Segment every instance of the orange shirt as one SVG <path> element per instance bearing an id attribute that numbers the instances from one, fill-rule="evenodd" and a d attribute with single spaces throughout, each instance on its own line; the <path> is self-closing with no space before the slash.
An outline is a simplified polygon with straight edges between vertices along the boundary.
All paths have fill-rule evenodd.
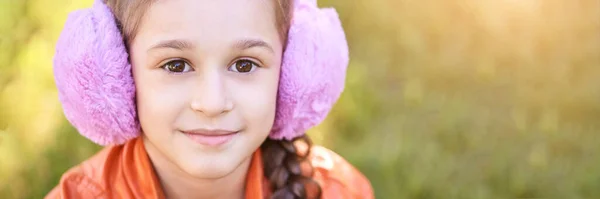
<path id="1" fill-rule="evenodd" d="M 141 138 L 136 138 L 123 145 L 107 147 L 79 165 L 66 172 L 62 177 L 58 185 L 45 198 L 117 198 L 121 199 L 134 198 L 156 199 L 165 197 L 156 174 L 148 157 Z M 309 158 L 315 170 L 313 178 L 322 186 L 322 199 L 347 198 L 364 198 L 369 199 L 374 197 L 371 185 L 364 175 L 337 154 L 323 147 L 313 146 Z M 253 155 L 246 179 L 245 199 L 261 199 L 269 197 L 268 180 L 264 176 L 261 152 L 259 148 Z"/>

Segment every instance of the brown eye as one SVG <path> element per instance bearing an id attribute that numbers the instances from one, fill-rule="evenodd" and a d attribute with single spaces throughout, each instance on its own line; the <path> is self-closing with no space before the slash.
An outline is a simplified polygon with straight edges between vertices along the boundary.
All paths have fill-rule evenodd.
<path id="1" fill-rule="evenodd" d="M 252 72 L 257 66 L 255 63 L 249 60 L 237 60 L 229 69 L 235 72 L 244 73 Z"/>
<path id="2" fill-rule="evenodd" d="M 175 73 L 179 73 L 188 72 L 192 70 L 192 69 L 185 61 L 181 60 L 172 60 L 174 61 L 170 61 L 163 65 L 162 67 L 169 72 Z"/>

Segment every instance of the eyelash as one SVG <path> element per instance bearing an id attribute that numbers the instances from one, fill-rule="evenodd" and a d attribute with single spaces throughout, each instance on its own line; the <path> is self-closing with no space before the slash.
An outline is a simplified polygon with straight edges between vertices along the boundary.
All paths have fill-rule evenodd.
<path id="1" fill-rule="evenodd" d="M 179 58 L 180 59 L 175 59 L 168 61 L 160 66 L 160 69 L 161 68 L 170 74 L 176 74 L 176 75 L 189 72 L 194 71 L 194 69 L 189 62 L 183 59 Z M 255 61 L 251 59 L 247 58 L 240 58 L 242 59 L 238 59 L 231 63 L 228 67 L 228 71 L 245 74 L 247 73 L 251 73 L 258 68 L 259 68 L 263 67 Z M 252 68 L 251 67 L 250 71 L 246 72 L 233 71 L 232 68 L 242 61 L 245 61 L 250 63 Z M 184 66 L 184 70 L 183 68 L 181 72 L 175 72 L 171 70 L 168 69 L 169 64 L 176 64 L 173 62 L 183 62 Z"/>
<path id="2" fill-rule="evenodd" d="M 160 69 L 161 68 L 170 74 L 178 74 L 187 73 L 185 72 L 174 72 L 170 70 L 167 68 L 169 64 L 173 64 L 175 62 L 183 62 L 184 66 L 184 70 L 189 67 L 188 71 L 186 72 L 192 71 L 194 70 L 189 63 L 189 62 L 183 59 L 172 59 L 174 60 L 170 60 L 165 63 L 161 65 L 160 64 Z"/>
<path id="3" fill-rule="evenodd" d="M 242 58 L 236 60 L 228 66 L 228 71 L 230 71 L 243 74 L 245 75 L 250 74 L 257 69 L 262 67 L 261 65 L 256 62 L 258 61 L 254 61 L 251 59 L 246 58 Z M 242 72 L 230 70 L 235 67 L 237 64 L 241 62 L 241 61 L 245 61 L 250 63 L 252 68 L 251 68 L 249 72 Z"/>

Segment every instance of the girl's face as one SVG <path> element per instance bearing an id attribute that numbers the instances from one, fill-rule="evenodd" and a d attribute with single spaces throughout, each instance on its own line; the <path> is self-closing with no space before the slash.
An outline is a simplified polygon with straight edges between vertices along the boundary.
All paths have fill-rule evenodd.
<path id="1" fill-rule="evenodd" d="M 135 39 L 131 41 L 130 52 L 137 92 L 137 110 L 148 150 L 157 151 L 160 157 L 190 175 L 200 178 L 220 178 L 232 172 L 246 161 L 268 136 L 274 121 L 275 107 L 282 53 L 282 44 L 276 25 L 274 1 L 256 0 L 162 0 L 154 3 L 149 7 L 141 21 Z"/>

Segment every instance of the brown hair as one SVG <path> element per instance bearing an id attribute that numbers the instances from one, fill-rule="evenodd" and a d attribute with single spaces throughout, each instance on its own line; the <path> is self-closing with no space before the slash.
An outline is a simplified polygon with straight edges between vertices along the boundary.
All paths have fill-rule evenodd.
<path id="1" fill-rule="evenodd" d="M 270 187 L 273 192 L 270 198 L 321 198 L 322 191 L 320 186 L 312 178 L 313 168 L 308 159 L 312 143 L 309 137 L 305 135 L 293 140 L 273 140 L 268 138 L 261 146 L 264 168 L 264 175 L 269 179 Z M 106 3 L 113 12 L 115 16 L 117 24 L 123 36 L 125 44 L 128 46 L 134 38 L 145 10 L 156 0 L 105 0 Z M 293 9 L 292 0 L 276 0 L 276 24 L 285 50 L 288 32 L 289 31 Z M 299 142 L 307 146 L 308 151 L 299 151 L 295 142 Z M 302 169 L 304 165 L 308 166 L 309 169 Z"/>

